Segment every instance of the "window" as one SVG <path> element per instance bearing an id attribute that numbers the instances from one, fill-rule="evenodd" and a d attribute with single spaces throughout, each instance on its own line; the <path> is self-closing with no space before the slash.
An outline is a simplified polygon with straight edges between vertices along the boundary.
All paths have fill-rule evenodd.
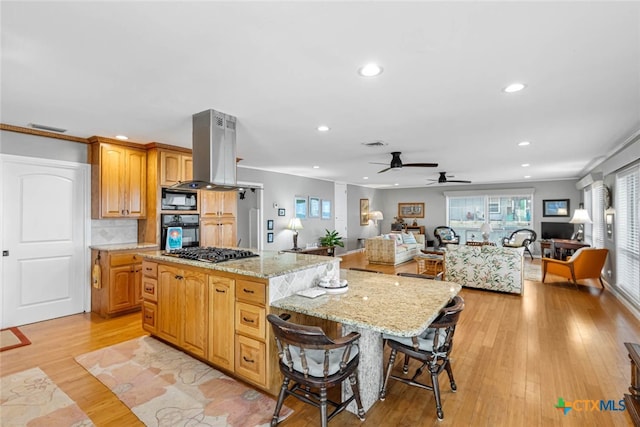
<path id="1" fill-rule="evenodd" d="M 520 190 L 476 191 L 446 192 L 447 202 L 447 213 L 448 225 L 454 229 L 461 238 L 461 244 L 470 241 L 482 241 L 481 225 L 486 222 L 490 223 L 492 230 L 490 241 L 499 242 L 502 237 L 508 236 L 511 232 L 521 228 L 532 228 L 533 189 L 522 189 Z"/>
<path id="2" fill-rule="evenodd" d="M 617 272 L 616 285 L 635 305 L 640 306 L 640 184 L 640 165 L 637 164 L 616 174 L 616 182 L 614 199 L 616 216 L 615 223 L 616 261 Z"/>

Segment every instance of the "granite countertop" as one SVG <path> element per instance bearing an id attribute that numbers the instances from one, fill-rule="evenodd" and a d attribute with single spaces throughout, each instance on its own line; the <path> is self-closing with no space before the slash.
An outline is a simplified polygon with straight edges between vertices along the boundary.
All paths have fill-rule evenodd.
<path id="1" fill-rule="evenodd" d="M 120 250 L 146 249 L 158 249 L 158 244 L 150 243 L 142 243 L 132 242 L 130 243 L 109 244 L 95 245 L 89 245 L 90 249 L 97 250 L 111 251 Z"/>
<path id="2" fill-rule="evenodd" d="M 341 258 L 294 253 L 271 251 L 254 252 L 260 256 L 235 260 L 227 261 L 219 263 L 212 263 L 194 260 L 184 259 L 171 256 L 166 256 L 163 251 L 157 251 L 148 253 L 140 253 L 144 258 L 161 262 L 169 262 L 237 274 L 241 275 L 250 276 L 266 279 L 298 271 L 305 270 L 312 267 L 339 262 Z"/>
<path id="3" fill-rule="evenodd" d="M 348 292 L 341 294 L 328 294 L 313 298 L 294 295 L 274 301 L 271 306 L 277 308 L 305 314 L 346 324 L 374 330 L 379 332 L 408 337 L 421 333 L 435 320 L 441 308 L 461 290 L 461 285 L 453 282 L 429 280 L 383 274 L 341 270 L 341 278 L 348 280 Z"/>

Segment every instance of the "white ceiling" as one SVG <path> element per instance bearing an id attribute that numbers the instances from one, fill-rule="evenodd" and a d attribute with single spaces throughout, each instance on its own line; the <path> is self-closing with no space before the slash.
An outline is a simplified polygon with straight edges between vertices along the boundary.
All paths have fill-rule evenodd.
<path id="1" fill-rule="evenodd" d="M 191 114 L 212 108 L 238 117 L 238 156 L 244 158 L 240 165 L 369 186 L 423 186 L 441 171 L 475 183 L 527 181 L 577 178 L 640 129 L 640 3 L 636 2 L 495 2 L 254 2 L 2 2 L 1 123 L 22 126 L 35 123 L 69 129 L 67 134 L 84 137 L 126 135 L 135 142 L 156 142 L 191 147 Z M 401 151 L 404 163 L 438 162 L 438 168 L 409 168 L 377 174 L 384 166 L 368 162 L 390 163 L 392 151 Z M 358 77 L 357 68 L 372 60 L 384 66 L 384 73 L 375 79 Z M 523 92 L 508 94 L 500 90 L 516 80 L 529 85 Z M 361 144 L 381 140 L 388 145 L 369 149 Z M 331 132 L 319 133 L 315 128 L 322 123 L 331 127 Z M 529 147 L 516 146 L 522 140 L 532 141 Z"/>

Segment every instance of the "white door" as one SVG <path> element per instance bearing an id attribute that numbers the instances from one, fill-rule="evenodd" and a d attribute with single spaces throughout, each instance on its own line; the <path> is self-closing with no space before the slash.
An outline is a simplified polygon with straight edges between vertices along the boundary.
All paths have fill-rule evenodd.
<path id="1" fill-rule="evenodd" d="M 347 223 L 348 206 L 347 203 L 347 185 L 344 183 L 334 183 L 335 209 L 335 221 L 334 225 L 335 229 L 343 238 L 346 242 L 348 236 Z"/>
<path id="2" fill-rule="evenodd" d="M 84 308 L 85 293 L 88 287 L 87 248 L 88 165 L 82 164 L 14 156 L 1 156 L 2 176 L 1 186 L 2 192 L 2 314 L 1 319 L 3 328 L 30 323 L 82 312 Z"/>

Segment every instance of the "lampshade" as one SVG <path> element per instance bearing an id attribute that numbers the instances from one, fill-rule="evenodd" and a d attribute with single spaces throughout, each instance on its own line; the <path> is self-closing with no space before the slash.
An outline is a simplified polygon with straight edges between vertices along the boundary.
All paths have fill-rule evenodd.
<path id="1" fill-rule="evenodd" d="M 303 229 L 303 227 L 300 218 L 296 218 L 298 217 L 290 219 L 287 229 L 294 230 L 294 231 L 298 230 Z"/>
<path id="2" fill-rule="evenodd" d="M 383 215 L 381 211 L 371 211 L 369 214 L 369 219 L 374 221 L 383 220 Z"/>
<path id="3" fill-rule="evenodd" d="M 573 224 L 591 224 L 592 222 L 586 209 L 575 209 L 573 216 L 569 222 Z"/>
<path id="4" fill-rule="evenodd" d="M 490 223 L 483 223 L 481 227 L 480 226 L 480 231 L 483 233 L 489 233 L 492 231 L 492 227 L 491 227 Z"/>

